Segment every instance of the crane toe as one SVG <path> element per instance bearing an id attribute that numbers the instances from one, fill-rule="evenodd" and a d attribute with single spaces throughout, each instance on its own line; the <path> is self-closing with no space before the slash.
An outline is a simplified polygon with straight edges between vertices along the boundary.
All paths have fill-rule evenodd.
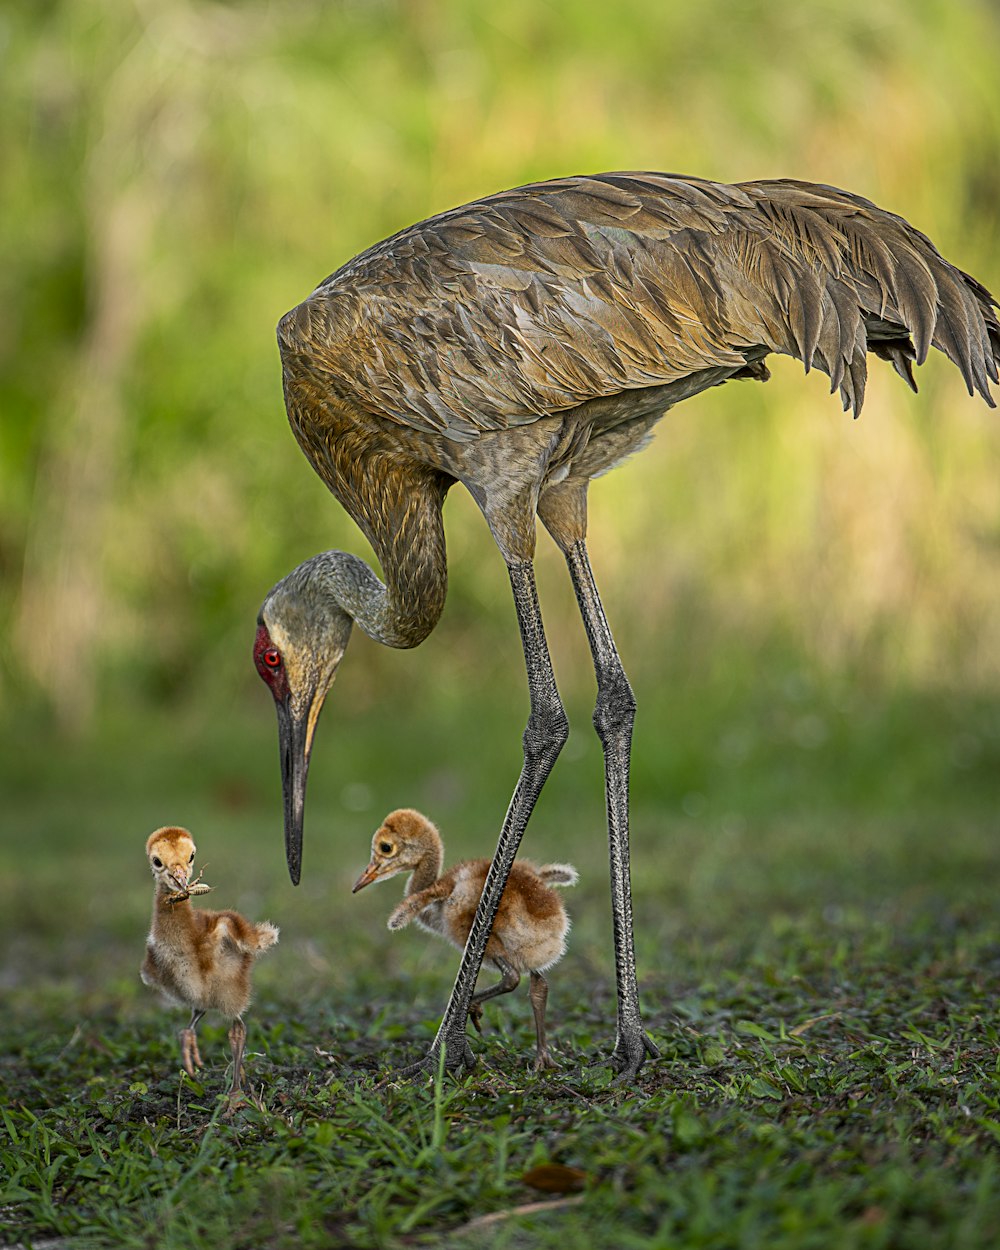
<path id="1" fill-rule="evenodd" d="M 634 1030 L 620 1030 L 612 1053 L 608 1061 L 609 1065 L 616 1074 L 616 1083 L 623 1084 L 633 1081 L 644 1064 L 647 1058 L 659 1058 L 659 1050 L 641 1027 Z"/>
<path id="2" fill-rule="evenodd" d="M 441 1045 L 435 1042 L 422 1058 L 390 1074 L 376 1085 L 376 1090 L 398 1082 L 418 1080 L 425 1077 L 432 1078 L 437 1075 L 441 1064 Z M 444 1066 L 446 1071 L 459 1075 L 470 1072 L 475 1068 L 477 1061 L 470 1045 L 463 1034 L 460 1038 L 450 1040 L 446 1038 L 444 1044 L 445 1059 Z"/>
<path id="3" fill-rule="evenodd" d="M 540 1073 L 547 1070 L 560 1070 L 561 1066 L 557 1061 L 553 1059 L 547 1049 L 538 1051 L 533 1066 L 535 1072 Z"/>

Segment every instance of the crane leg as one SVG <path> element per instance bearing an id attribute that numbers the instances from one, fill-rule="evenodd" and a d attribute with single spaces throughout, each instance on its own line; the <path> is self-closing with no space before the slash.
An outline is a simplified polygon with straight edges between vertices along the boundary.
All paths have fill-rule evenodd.
<path id="1" fill-rule="evenodd" d="M 233 1073 L 229 1093 L 230 1099 L 242 1090 L 243 1077 L 243 1059 L 245 1048 L 247 1032 L 245 1024 L 241 1017 L 237 1016 L 233 1021 L 228 1034 L 231 1049 Z"/>
<path id="2" fill-rule="evenodd" d="M 579 539 L 565 548 L 564 552 L 592 652 L 598 689 L 593 719 L 604 753 L 617 992 L 616 1043 L 609 1062 L 625 1081 L 636 1076 L 647 1056 L 657 1058 L 659 1053 L 643 1029 L 639 1005 L 634 952 L 629 861 L 629 770 L 635 699 L 619 657 L 595 583 L 584 540 Z"/>
<path id="3" fill-rule="evenodd" d="M 508 566 L 526 664 L 531 709 L 523 738 L 523 765 L 500 834 L 447 1007 L 432 1046 L 425 1058 L 397 1073 L 400 1078 L 437 1070 L 439 1052 L 445 1048 L 445 1065 L 450 1069 L 473 1067 L 475 1059 L 466 1036 L 466 1025 L 474 988 L 500 900 L 527 823 L 537 799 L 568 736 L 568 722 L 557 690 L 543 627 L 531 560 L 509 562 Z"/>
<path id="4" fill-rule="evenodd" d="M 231 1049 L 233 1073 L 230 1088 L 226 1096 L 226 1104 L 222 1116 L 223 1120 L 231 1118 L 243 1103 L 243 1059 L 247 1033 L 246 1026 L 241 1017 L 237 1016 L 233 1021 L 228 1034 Z"/>

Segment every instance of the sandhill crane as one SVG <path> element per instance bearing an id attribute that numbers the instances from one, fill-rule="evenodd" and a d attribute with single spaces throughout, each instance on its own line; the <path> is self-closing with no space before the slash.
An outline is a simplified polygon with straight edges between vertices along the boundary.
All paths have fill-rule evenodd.
<path id="1" fill-rule="evenodd" d="M 514 862 L 493 921 L 483 959 L 502 973 L 500 982 L 471 996 L 469 1016 L 479 1032 L 483 1002 L 516 989 L 524 972 L 530 973 L 529 995 L 536 1029 L 536 1071 L 558 1067 L 548 1052 L 545 1023 L 548 988 L 544 973 L 564 955 L 569 922 L 563 903 L 552 886 L 573 886 L 579 877 L 574 867 L 566 864 L 536 864 L 519 859 Z M 463 860 L 442 872 L 444 849 L 438 828 L 423 814 L 412 809 L 397 809 L 388 815 L 372 837 L 370 862 L 353 887 L 354 893 L 368 885 L 406 872 L 410 874 L 405 897 L 391 912 L 387 926 L 395 931 L 415 922 L 463 950 L 469 934 L 490 865 L 489 859 Z"/>
<path id="2" fill-rule="evenodd" d="M 371 542 L 386 582 L 354 555 L 330 550 L 304 562 L 268 592 L 259 616 L 253 658 L 277 705 L 283 782 L 286 853 L 292 881 L 299 880 L 306 777 L 317 718 L 355 624 L 385 646 L 413 648 L 434 628 L 445 602 L 446 561 L 441 512 L 448 488 L 461 481 L 477 501 L 508 568 L 524 651 L 530 699 L 523 763 L 453 990 L 434 1043 L 414 1072 L 433 1065 L 444 1045 L 448 1067 L 472 1066 L 464 1023 L 493 918 L 530 813 L 568 734 L 538 607 L 532 563 L 537 515 L 565 556 L 591 648 L 598 688 L 594 722 L 604 753 L 617 983 L 617 1036 L 610 1063 L 627 1082 L 656 1050 L 642 1027 L 634 963 L 628 853 L 628 771 L 635 702 L 599 599 L 585 544 L 588 482 L 644 445 L 662 414 L 676 403 L 733 378 L 767 379 L 766 355 L 788 354 L 828 374 L 847 408 L 862 409 L 869 351 L 888 360 L 912 387 L 912 368 L 936 345 L 991 407 L 1000 349 L 996 302 L 981 284 L 945 260 L 925 235 L 858 195 L 822 185 L 786 180 L 725 184 L 644 171 L 563 178 L 496 194 L 407 228 L 350 260 L 281 320 L 278 329 L 288 419 L 307 459 Z"/>
<path id="3" fill-rule="evenodd" d="M 147 839 L 146 854 L 155 883 L 152 921 L 140 974 L 144 983 L 159 990 L 168 1002 L 192 1009 L 190 1024 L 180 1032 L 182 1063 L 191 1077 L 202 1064 L 195 1029 L 208 1010 L 215 1010 L 231 1022 L 229 1033 L 233 1070 L 228 1099 L 232 1111 L 241 1093 L 246 1029 L 242 1016 L 250 1003 L 252 966 L 256 958 L 278 941 L 279 929 L 268 921 L 254 923 L 233 910 L 215 911 L 191 907 L 190 895 L 206 891 L 189 878 L 197 849 L 189 831 L 181 827 L 169 826 L 155 830 Z"/>

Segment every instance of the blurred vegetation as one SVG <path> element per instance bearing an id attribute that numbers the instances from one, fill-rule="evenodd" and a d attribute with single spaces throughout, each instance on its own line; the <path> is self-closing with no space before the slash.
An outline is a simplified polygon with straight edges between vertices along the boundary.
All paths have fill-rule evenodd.
<path id="1" fill-rule="evenodd" d="M 534 178 L 612 168 L 673 168 L 723 179 L 788 175 L 847 185 L 913 220 L 957 263 L 1000 289 L 1000 16 L 987 2 L 864 0 L 825 4 L 553 0 L 485 6 L 470 0 L 367 0 L 205 3 L 200 0 L 50 0 L 6 6 L 0 17 L 0 143 L 5 154 L 0 236 L 0 603 L 0 767 L 4 827 L 33 849 L 32 870 L 71 891 L 62 863 L 37 855 L 181 820 L 260 838 L 277 870 L 278 781 L 271 702 L 249 663 L 255 613 L 267 588 L 302 558 L 330 546 L 371 553 L 303 459 L 285 423 L 273 324 L 326 274 L 370 242 L 453 203 Z M 875 360 L 864 418 L 852 424 L 819 377 L 780 360 L 768 386 L 724 386 L 672 411 L 648 451 L 592 488 L 593 562 L 640 704 L 635 760 L 636 838 L 661 840 L 665 821 L 702 828 L 710 858 L 756 838 L 774 815 L 827 837 L 824 821 L 961 811 L 992 828 L 1000 763 L 1000 425 L 941 357 L 920 369 L 918 398 Z M 389 652 L 356 633 L 318 738 L 310 795 L 311 823 L 365 828 L 396 804 L 422 803 L 479 854 L 489 845 L 516 773 L 526 697 L 507 577 L 474 504 L 457 489 L 446 506 L 452 589 L 441 625 L 416 654 Z M 574 732 L 539 811 L 538 839 L 586 821 L 600 852 L 600 755 L 588 722 L 593 683 L 586 645 L 562 561 L 543 534 L 538 562 L 543 608 Z M 307 833 L 307 861 L 364 855 Z"/>
<path id="2" fill-rule="evenodd" d="M 1000 20 L 992 4 L 925 0 L 677 5 L 628 0 L 612 8 L 579 0 L 485 6 L 470 0 L 366 0 L 212 3 L 195 0 L 52 0 L 6 7 L 0 21 L 0 140 L 6 153 L 1 242 L 0 614 L 9 643 L 0 656 L 0 693 L 7 711 L 44 700 L 64 725 L 88 728 L 119 707 L 262 705 L 247 658 L 254 613 L 265 590 L 299 559 L 330 545 L 369 553 L 304 461 L 284 423 L 274 322 L 345 258 L 402 225 L 477 195 L 534 178 L 612 168 L 676 168 L 722 179 L 786 175 L 844 184 L 901 213 L 930 234 L 950 258 L 997 288 L 1000 196 Z M 791 646 L 823 673 L 865 665 L 894 683 L 995 685 L 1000 671 L 1000 496 L 996 484 L 998 426 L 942 359 L 923 368 L 918 401 L 877 363 L 864 420 L 853 426 L 817 378 L 780 362 L 768 387 L 728 387 L 674 410 L 649 452 L 593 489 L 593 557 L 631 671 L 652 682 L 689 646 L 696 613 L 699 665 L 735 648 Z M 447 508 L 453 580 L 440 649 L 398 667 L 365 643 L 352 647 L 367 690 L 385 699 L 387 666 L 412 697 L 436 699 L 443 685 L 506 681 L 517 658 L 505 576 L 474 506 L 456 496 Z M 560 562 L 544 539 L 540 559 L 551 632 L 569 694 L 590 695 L 587 659 Z"/>

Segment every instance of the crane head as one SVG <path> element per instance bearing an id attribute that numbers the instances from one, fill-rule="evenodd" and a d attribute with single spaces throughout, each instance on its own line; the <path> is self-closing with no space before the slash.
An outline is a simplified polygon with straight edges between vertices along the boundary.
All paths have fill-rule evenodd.
<path id="1" fill-rule="evenodd" d="M 309 561 L 271 589 L 259 613 L 253 653 L 256 669 L 273 695 L 277 713 L 282 777 L 286 858 L 293 885 L 300 881 L 306 782 L 316 723 L 348 643 L 352 620 L 336 603 L 331 602 L 327 588 L 313 584 L 308 575 Z"/>

